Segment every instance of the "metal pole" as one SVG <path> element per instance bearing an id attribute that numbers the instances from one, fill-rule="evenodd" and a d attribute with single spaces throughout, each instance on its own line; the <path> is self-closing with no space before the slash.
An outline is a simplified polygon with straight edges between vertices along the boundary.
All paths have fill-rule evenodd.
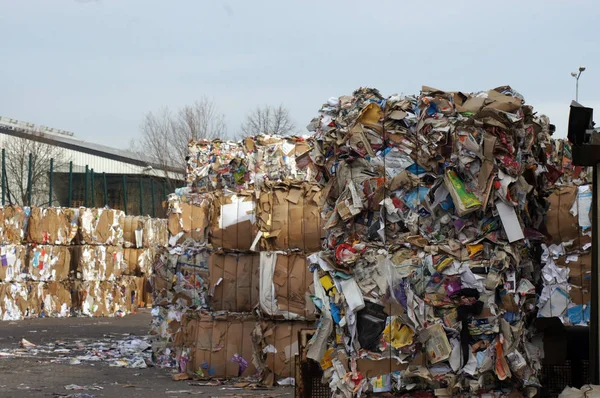
<path id="1" fill-rule="evenodd" d="M 580 72 L 576 79 L 576 100 L 578 103 L 578 85 L 579 77 L 581 73 L 582 72 Z"/>
<path id="2" fill-rule="evenodd" d="M 590 352 L 590 371 L 591 369 L 590 384 L 598 384 L 600 379 L 599 372 L 598 349 L 600 348 L 599 335 L 598 337 L 599 327 L 598 323 L 600 319 L 599 311 L 600 307 L 598 301 L 599 298 L 598 285 L 599 280 L 598 275 L 599 267 L 598 263 L 599 259 L 599 252 L 598 243 L 600 239 L 599 229 L 600 225 L 599 221 L 598 200 L 600 192 L 600 187 L 598 184 L 598 177 L 600 164 L 594 165 L 593 176 L 593 192 L 592 215 L 593 219 L 592 226 L 592 239 L 594 243 L 592 247 L 591 292 L 590 313 L 590 329 L 589 334 L 590 342 L 589 346 Z"/>
<path id="3" fill-rule="evenodd" d="M 68 193 L 68 207 L 72 207 L 72 197 L 73 177 L 73 163 L 74 162 L 70 161 L 69 166 L 69 174 Z"/>
<path id="4" fill-rule="evenodd" d="M 96 198 L 95 185 L 94 170 L 92 167 L 90 175 L 91 181 L 91 205 L 92 207 L 96 207 Z"/>
<path id="5" fill-rule="evenodd" d="M 6 192 L 6 177 L 5 156 L 5 149 L 2 149 L 2 183 L 1 181 L 2 187 L 2 206 L 6 205 L 5 204 Z"/>
<path id="6" fill-rule="evenodd" d="M 84 193 L 84 206 L 87 207 L 88 207 L 88 177 L 89 169 L 87 164 L 85 167 L 85 174 L 84 178 L 85 178 L 84 184 L 85 188 Z"/>
<path id="7" fill-rule="evenodd" d="M 152 205 L 152 217 L 155 218 L 156 216 L 155 194 L 155 186 L 154 179 L 151 178 L 151 183 Z"/>
<path id="8" fill-rule="evenodd" d="M 124 211 L 126 215 L 127 213 L 127 184 L 126 177 L 127 176 L 123 175 L 123 189 L 124 207 Z"/>
<path id="9" fill-rule="evenodd" d="M 53 201 L 53 172 L 54 160 L 52 157 L 50 160 L 49 183 L 49 205 L 51 208 Z"/>
<path id="10" fill-rule="evenodd" d="M 105 172 L 103 172 L 104 193 L 104 206 L 108 206 L 108 202 L 107 185 L 107 181 Z"/>
<path id="11" fill-rule="evenodd" d="M 32 198 L 32 176 L 33 160 L 33 156 L 31 152 L 29 155 L 29 162 L 28 167 L 29 165 L 28 174 L 28 181 L 27 185 L 28 197 L 28 206 L 31 206 Z"/>
<path id="12" fill-rule="evenodd" d="M 139 211 L 141 217 L 143 214 L 143 182 L 142 175 L 140 175 L 139 178 Z"/>

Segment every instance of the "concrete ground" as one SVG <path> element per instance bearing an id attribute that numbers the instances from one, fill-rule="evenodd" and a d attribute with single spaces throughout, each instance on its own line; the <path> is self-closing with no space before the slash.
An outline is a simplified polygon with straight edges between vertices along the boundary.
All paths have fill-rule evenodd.
<path id="1" fill-rule="evenodd" d="M 294 388 L 276 388 L 261 390 L 236 389 L 232 385 L 210 386 L 197 385 L 207 382 L 173 381 L 169 370 L 153 368 L 135 369 L 109 366 L 108 362 L 100 361 L 94 362 L 73 360 L 75 356 L 89 354 L 89 345 L 112 339 L 124 339 L 127 335 L 144 336 L 149 332 L 150 310 L 143 310 L 135 314 L 120 318 L 74 318 L 58 319 L 54 318 L 17 321 L 0 321 L 0 397 L 22 398 L 29 397 L 63 397 L 80 398 L 103 397 L 139 397 L 150 398 L 167 397 L 172 398 L 193 396 L 212 397 L 294 397 Z M 27 350 L 18 347 L 23 338 L 37 346 Z"/>

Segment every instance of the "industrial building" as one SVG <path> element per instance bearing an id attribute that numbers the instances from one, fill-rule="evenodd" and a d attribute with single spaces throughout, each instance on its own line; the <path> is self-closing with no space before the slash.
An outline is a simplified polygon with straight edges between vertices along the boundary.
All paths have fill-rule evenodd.
<path id="1" fill-rule="evenodd" d="M 53 206 L 107 206 L 125 211 L 129 214 L 140 214 L 158 216 L 164 215 L 163 203 L 167 193 L 183 183 L 185 172 L 173 165 L 164 167 L 137 153 L 88 142 L 75 138 L 73 133 L 24 122 L 0 116 L 0 145 L 3 151 L 2 184 L 1 194 L 3 202 L 22 205 Z"/>

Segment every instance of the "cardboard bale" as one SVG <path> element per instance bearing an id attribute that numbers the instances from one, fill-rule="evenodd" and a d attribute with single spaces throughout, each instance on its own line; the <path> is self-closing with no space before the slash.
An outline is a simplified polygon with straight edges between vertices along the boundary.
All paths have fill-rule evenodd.
<path id="1" fill-rule="evenodd" d="M 38 308 L 36 295 L 38 291 L 33 289 L 31 283 L 25 282 L 6 282 L 4 283 L 0 283 L 0 320 L 19 320 L 31 317 L 35 314 L 35 310 Z"/>
<path id="2" fill-rule="evenodd" d="M 315 319 L 315 308 L 310 297 L 314 292 L 313 274 L 308 270 L 309 262 L 304 254 L 294 253 L 260 252 L 260 293 L 259 297 L 261 314 L 268 318 L 277 319 Z"/>
<path id="3" fill-rule="evenodd" d="M 123 248 L 118 246 L 108 246 L 82 245 L 74 248 L 72 253 L 73 257 L 74 270 L 76 271 L 76 277 L 85 281 L 113 281 L 119 278 L 127 272 L 127 266 L 123 257 Z"/>
<path id="4" fill-rule="evenodd" d="M 12 244 L 0 246 L 0 282 L 7 282 L 24 281 L 28 279 L 29 273 L 27 267 L 26 259 L 27 245 Z"/>
<path id="5" fill-rule="evenodd" d="M 66 208 L 47 208 L 31 207 L 28 223 L 28 242 L 38 244 L 67 245 L 74 243 L 78 230 L 78 210 Z"/>
<path id="6" fill-rule="evenodd" d="M 30 279 L 36 281 L 61 281 L 69 279 L 71 268 L 71 253 L 72 247 L 64 246 L 36 245 L 30 245 L 28 252 L 28 274 Z"/>
<path id="7" fill-rule="evenodd" d="M 137 310 L 138 301 L 137 294 L 137 282 L 135 277 L 124 277 L 116 281 L 74 281 L 72 291 L 72 299 L 74 311 L 79 314 L 87 316 L 100 317 L 108 317 L 125 315 Z"/>
<path id="8" fill-rule="evenodd" d="M 4 244 L 21 244 L 25 239 L 25 228 L 27 220 L 26 213 L 23 208 L 16 206 L 4 206 L 0 208 L 0 241 Z"/>
<path id="9" fill-rule="evenodd" d="M 314 329 L 313 323 L 300 321 L 262 321 L 257 323 L 253 332 L 254 351 L 257 359 L 263 371 L 263 381 L 267 384 L 272 384 L 269 379 L 275 381 L 289 377 L 296 378 L 294 361 L 295 355 L 299 354 L 298 336 L 301 329 Z M 271 372 L 273 377 L 268 376 Z"/>
<path id="10" fill-rule="evenodd" d="M 204 249 L 190 249 L 180 254 L 169 254 L 167 262 L 168 273 L 175 276 L 171 289 L 165 292 L 166 297 L 163 299 L 171 305 L 175 305 L 177 308 L 208 309 L 209 272 L 209 252 Z"/>
<path id="11" fill-rule="evenodd" d="M 168 221 L 168 232 L 172 238 L 171 246 L 190 238 L 198 242 L 205 242 L 208 236 L 208 231 L 210 211 L 212 204 L 212 196 L 207 194 L 197 194 L 191 193 L 186 195 L 181 196 L 174 194 L 170 195 L 168 201 L 169 210 Z M 164 239 L 163 235 L 160 239 Z"/>
<path id="12" fill-rule="evenodd" d="M 144 224 L 143 233 L 143 248 L 167 247 L 169 239 L 168 220 L 166 219 L 148 218 Z"/>
<path id="13" fill-rule="evenodd" d="M 125 269 L 124 274 L 132 276 L 147 276 L 151 275 L 155 257 L 157 249 L 149 248 L 140 249 L 132 248 L 125 248 L 123 251 L 123 256 L 125 264 Z"/>
<path id="14" fill-rule="evenodd" d="M 236 314 L 217 319 L 213 319 L 208 316 L 192 319 L 185 317 L 182 321 L 180 340 L 182 344 L 178 351 L 186 353 L 189 357 L 186 368 L 181 370 L 211 378 L 230 378 L 250 376 L 256 374 L 256 368 L 252 362 L 253 352 L 252 332 L 256 323 L 255 319 L 247 314 Z"/>
<path id="15" fill-rule="evenodd" d="M 123 246 L 126 248 L 139 248 L 143 247 L 143 231 L 146 223 L 149 219 L 148 217 L 140 216 L 131 216 L 123 215 L 120 222 L 123 227 Z"/>
<path id="16" fill-rule="evenodd" d="M 214 201 L 212 208 L 212 214 L 210 234 L 210 242 L 215 249 L 220 248 L 225 250 L 242 251 L 247 251 L 251 249 L 254 238 L 258 231 L 255 221 L 255 204 L 252 194 L 246 191 L 237 193 L 225 192 L 219 192 L 215 194 Z"/>
<path id="17" fill-rule="evenodd" d="M 148 278 L 144 276 L 136 278 L 136 283 L 137 285 L 136 290 L 137 306 L 143 308 L 152 307 L 153 303 L 152 287 L 151 286 Z"/>
<path id="18" fill-rule="evenodd" d="M 321 250 L 321 234 L 323 229 L 321 223 L 320 212 L 321 190 L 319 186 L 308 183 L 288 183 L 265 184 L 260 192 L 256 211 L 258 225 L 262 237 L 260 245 L 261 249 L 270 251 L 281 250 L 299 250 L 309 253 Z"/>
<path id="19" fill-rule="evenodd" d="M 38 283 L 38 293 L 40 300 L 41 308 L 39 309 L 39 313 L 49 317 L 68 317 L 71 313 L 72 301 L 70 285 L 70 281 L 52 281 L 45 283 Z"/>
<path id="20" fill-rule="evenodd" d="M 210 286 L 210 310 L 215 311 L 250 312 L 258 305 L 259 283 L 259 256 L 254 254 L 215 253 L 210 256 L 209 262 Z"/>
<path id="21" fill-rule="evenodd" d="M 85 208 L 81 207 L 79 211 L 80 216 L 81 240 L 81 244 L 100 245 L 123 245 L 123 226 L 121 223 L 124 216 L 124 212 L 119 210 L 98 208 Z"/>

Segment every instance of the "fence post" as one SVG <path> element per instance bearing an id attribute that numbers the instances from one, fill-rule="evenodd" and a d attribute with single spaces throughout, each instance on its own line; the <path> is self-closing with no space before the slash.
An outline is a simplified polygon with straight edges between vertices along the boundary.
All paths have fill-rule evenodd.
<path id="1" fill-rule="evenodd" d="M 127 186 L 126 175 L 123 175 L 123 185 L 124 203 L 124 211 L 126 215 L 127 213 Z"/>
<path id="2" fill-rule="evenodd" d="M 49 206 L 51 207 L 53 202 L 53 198 L 52 200 L 53 194 L 53 174 L 54 160 L 52 157 L 50 160 L 49 183 Z"/>
<path id="3" fill-rule="evenodd" d="M 33 161 L 33 157 L 32 153 L 29 154 L 28 175 L 27 189 L 28 195 L 28 206 L 31 206 L 32 194 L 32 173 Z"/>
<path id="4" fill-rule="evenodd" d="M 90 173 L 91 185 L 91 207 L 96 207 L 96 197 L 95 186 L 94 169 L 92 168 Z"/>
<path id="5" fill-rule="evenodd" d="M 68 206 L 69 208 L 72 207 L 72 197 L 73 177 L 73 163 L 74 162 L 70 161 L 69 166 L 69 175 L 68 194 Z"/>
<path id="6" fill-rule="evenodd" d="M 140 203 L 139 206 L 140 212 L 140 216 L 143 216 L 143 177 L 140 173 L 139 180 L 139 199 Z"/>
<path id="7" fill-rule="evenodd" d="M 6 177 L 5 156 L 5 150 L 3 147 L 2 152 L 2 183 L 1 181 L 2 189 L 2 206 L 6 205 L 5 204 L 6 192 Z"/>
<path id="8" fill-rule="evenodd" d="M 106 174 L 107 173 L 103 172 L 104 191 L 104 206 L 108 206 L 108 200 L 107 187 L 107 183 Z"/>
<path id="9" fill-rule="evenodd" d="M 84 192 L 84 206 L 87 207 L 88 207 L 88 183 L 88 175 L 89 169 L 87 164 L 85 167 L 85 172 L 84 179 L 85 177 L 84 184 L 85 189 Z"/>
<path id="10" fill-rule="evenodd" d="M 155 218 L 156 216 L 155 196 L 155 187 L 154 180 L 155 179 L 151 178 L 151 186 L 152 202 L 152 217 Z"/>

